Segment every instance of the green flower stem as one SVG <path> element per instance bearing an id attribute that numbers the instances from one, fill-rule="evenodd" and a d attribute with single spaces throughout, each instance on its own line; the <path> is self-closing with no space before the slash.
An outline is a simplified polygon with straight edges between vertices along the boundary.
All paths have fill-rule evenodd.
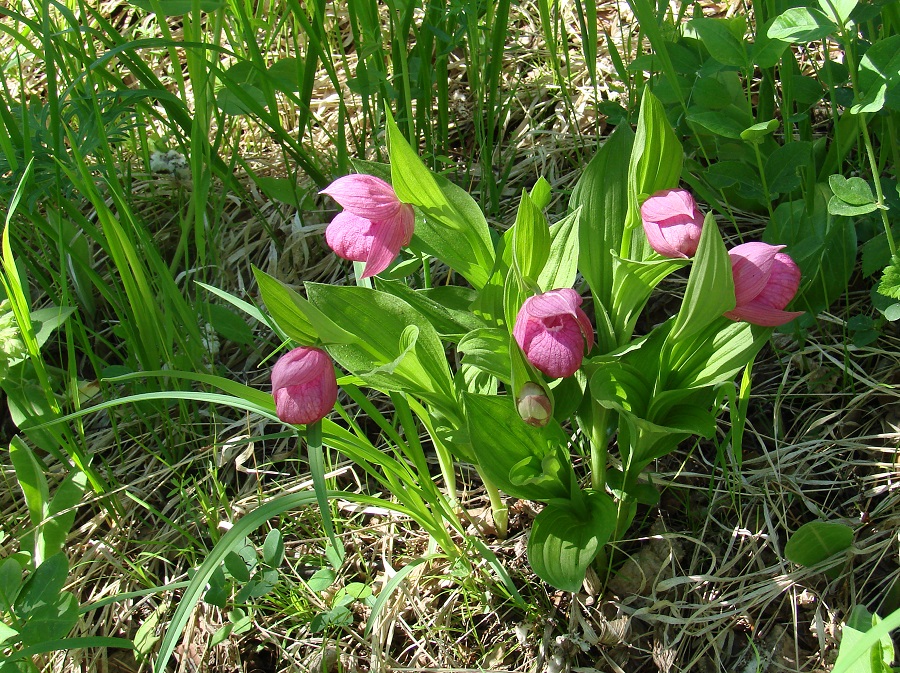
<path id="1" fill-rule="evenodd" d="M 371 278 L 366 278 L 364 279 L 361 277 L 365 268 L 365 263 L 363 262 L 354 261 L 353 264 L 356 283 L 357 286 L 372 289 L 372 285 Z"/>
<path id="2" fill-rule="evenodd" d="M 884 197 L 880 177 L 880 173 L 866 122 L 866 113 L 860 112 L 858 116 L 858 124 L 862 135 L 868 161 L 875 187 L 876 195 L 876 203 L 880 212 L 890 251 L 892 260 L 897 256 L 897 249 L 892 233 L 884 204 Z M 855 98 L 859 92 L 858 73 L 856 59 L 852 49 L 851 35 L 847 31 L 846 26 L 842 26 L 840 33 L 845 47 L 844 51 L 851 79 L 851 83 Z"/>
<path id="3" fill-rule="evenodd" d="M 324 455 L 322 437 L 322 422 L 320 420 L 306 426 L 306 435 L 308 454 L 308 462 L 315 492 L 326 534 L 332 549 L 326 549 L 326 556 L 334 568 L 338 570 L 342 564 L 345 554 L 342 542 L 336 537 L 327 495 L 324 472 Z"/>
<path id="4" fill-rule="evenodd" d="M 887 210 L 884 204 L 884 196 L 878 166 L 875 155 L 873 146 L 864 117 L 861 113 L 858 117 L 866 151 L 875 186 L 876 198 L 876 203 L 881 216 L 891 254 L 892 261 L 897 255 L 897 248 L 892 233 L 887 214 Z"/>
<path id="5" fill-rule="evenodd" d="M 595 491 L 604 491 L 606 483 L 609 437 L 607 431 L 607 425 L 609 421 L 610 410 L 603 407 L 596 401 L 592 399 L 592 419 L 590 431 L 590 452 L 591 486 Z"/>
<path id="6" fill-rule="evenodd" d="M 433 442 L 439 466 L 445 485 L 447 496 L 453 508 L 458 507 L 457 489 L 456 478 L 454 467 L 453 458 L 447 448 L 438 442 Z"/>
<path id="7" fill-rule="evenodd" d="M 506 538 L 508 531 L 508 509 L 503 501 L 499 490 L 486 476 L 480 468 L 476 465 L 476 470 L 479 475 L 486 490 L 490 501 L 492 516 L 494 520 L 495 530 L 499 538 Z"/>

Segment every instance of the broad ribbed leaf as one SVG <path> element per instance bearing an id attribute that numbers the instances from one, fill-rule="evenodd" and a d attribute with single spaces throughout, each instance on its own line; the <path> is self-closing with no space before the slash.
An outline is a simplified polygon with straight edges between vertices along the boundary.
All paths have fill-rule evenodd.
<path id="1" fill-rule="evenodd" d="M 616 523 L 617 508 L 609 496 L 602 492 L 585 493 L 585 503 L 577 504 L 564 501 L 555 501 L 547 505 L 535 518 L 529 538 L 527 552 L 530 565 L 539 577 L 558 589 L 575 592 L 581 588 L 587 568 L 613 533 Z"/>
<path id="2" fill-rule="evenodd" d="M 490 481 L 510 495 L 522 499 L 546 501 L 551 499 L 568 497 L 572 475 L 570 462 L 566 456 L 559 456 L 557 447 L 549 441 L 554 423 L 544 428 L 537 428 L 526 424 L 519 416 L 511 397 L 478 395 L 466 393 L 464 399 L 469 435 L 478 464 Z M 515 468 L 515 478 L 510 477 Z"/>
<path id="3" fill-rule="evenodd" d="M 686 342 L 735 306 L 734 283 L 730 259 L 712 213 L 706 215 L 698 248 L 692 266 L 684 298 L 670 336 L 670 343 Z"/>
<path id="4" fill-rule="evenodd" d="M 466 278 L 477 289 L 482 288 L 490 276 L 494 263 L 493 248 L 487 223 L 482 212 L 468 193 L 427 169 L 397 127 L 392 117 L 387 115 L 388 149 L 391 161 L 392 185 L 400 201 L 416 206 L 424 217 L 416 219 L 415 239 L 423 250 L 443 261 Z"/>

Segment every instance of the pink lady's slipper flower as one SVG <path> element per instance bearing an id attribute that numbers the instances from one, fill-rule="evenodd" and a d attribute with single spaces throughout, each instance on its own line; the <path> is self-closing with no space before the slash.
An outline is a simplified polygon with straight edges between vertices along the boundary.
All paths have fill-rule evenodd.
<path id="1" fill-rule="evenodd" d="M 384 270 L 398 254 L 402 246 L 409 245 L 414 229 L 414 213 L 412 205 L 401 203 L 390 184 L 376 177 L 363 174 L 354 174 L 339 178 L 330 184 L 322 193 L 329 195 L 345 209 L 332 220 L 326 230 L 326 241 L 335 253 L 342 258 L 366 263 L 362 278 L 373 276 Z"/>
<path id="2" fill-rule="evenodd" d="M 297 347 L 281 356 L 272 369 L 271 379 L 278 418 L 286 423 L 297 424 L 309 424 L 319 421 L 331 411 L 337 398 L 337 386 L 335 372 L 329 356 L 322 350 L 310 347 Z"/>
<path id="3" fill-rule="evenodd" d="M 654 193 L 641 205 L 641 215 L 645 232 L 649 243 L 653 250 L 667 258 L 687 258 L 694 255 L 698 246 L 702 229 L 703 217 L 690 193 L 680 189 L 670 189 Z"/>
<path id="4" fill-rule="evenodd" d="M 771 245 L 761 242 L 749 242 L 735 247 L 729 251 L 734 279 L 736 308 L 723 314 L 728 318 L 766 327 L 780 326 L 789 322 L 803 313 L 783 310 L 794 297 L 799 287 L 801 276 L 798 266 L 788 255 L 780 252 L 785 246 L 781 245 Z"/>
<path id="5" fill-rule="evenodd" d="M 544 374 L 556 378 L 566 377 L 575 373 L 581 365 L 585 349 L 590 350 L 593 345 L 593 330 L 587 315 L 579 307 L 583 299 L 572 289 L 558 289 L 528 298 L 523 304 L 516 318 L 513 335 L 529 361 Z"/>

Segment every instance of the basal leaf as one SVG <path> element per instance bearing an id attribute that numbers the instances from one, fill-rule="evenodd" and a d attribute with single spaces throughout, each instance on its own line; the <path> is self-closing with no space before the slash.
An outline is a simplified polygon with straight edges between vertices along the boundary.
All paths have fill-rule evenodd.
<path id="1" fill-rule="evenodd" d="M 615 529 L 617 513 L 616 506 L 608 495 L 602 492 L 590 492 L 585 495 L 585 502 L 577 504 L 565 501 L 554 501 L 547 505 L 535 518 L 529 538 L 527 552 L 530 565 L 539 577 L 558 589 L 575 592 L 581 588 L 587 568 L 609 539 Z"/>
<path id="2" fill-rule="evenodd" d="M 548 259 L 537 280 L 541 289 L 545 291 L 553 289 L 573 287 L 577 274 L 580 245 L 579 238 L 579 227 L 582 210 L 578 209 L 550 226 L 550 249 Z"/>
<path id="3" fill-rule="evenodd" d="M 454 400 L 453 386 L 443 347 L 436 331 L 429 321 L 405 301 L 381 291 L 364 288 L 307 283 L 306 287 L 310 302 L 342 331 L 353 334 L 357 340 L 351 344 L 331 344 L 326 346 L 330 354 L 347 370 L 359 376 L 375 387 L 384 391 L 401 390 L 432 396 L 433 400 Z M 415 338 L 411 340 L 411 328 L 416 329 Z"/>
<path id="4" fill-rule="evenodd" d="M 625 232 L 632 235 L 632 239 L 624 241 L 622 251 L 624 257 L 643 259 L 643 250 L 650 247 L 644 245 L 643 233 L 640 229 L 641 225 L 639 199 L 642 194 L 650 195 L 658 191 L 676 187 L 680 178 L 683 159 L 683 149 L 669 122 L 663 105 L 649 90 L 645 90 L 641 102 L 638 124 L 629 164 L 628 179 L 629 190 Z"/>
<path id="5" fill-rule="evenodd" d="M 57 488 L 51 500 L 47 511 L 48 517 L 43 526 L 40 538 L 42 546 L 42 557 L 47 558 L 61 551 L 64 546 L 77 514 L 77 506 L 80 502 L 87 486 L 87 477 L 85 473 L 80 471 L 74 471 L 69 473 Z"/>
<path id="6" fill-rule="evenodd" d="M 68 562 L 64 553 L 58 553 L 48 558 L 31 573 L 15 602 L 15 612 L 20 618 L 28 615 L 42 606 L 49 605 L 56 605 L 62 592 L 68 577 Z"/>
<path id="7" fill-rule="evenodd" d="M 527 192 L 523 190 L 512 232 L 513 240 L 513 258 L 522 278 L 535 283 L 550 255 L 551 236 L 547 221 L 540 209 L 534 204 Z"/>
<path id="8" fill-rule="evenodd" d="M 617 254 L 609 253 L 614 265 L 613 272 L 614 276 L 612 306 L 613 326 L 619 342 L 630 337 L 636 323 L 654 288 L 668 275 L 690 263 L 687 259 L 659 259 L 643 261 L 642 262 L 622 259 Z"/>
<path id="9" fill-rule="evenodd" d="M 853 529 L 843 524 L 835 522 L 815 521 L 803 525 L 792 534 L 785 545 L 784 552 L 786 557 L 793 562 L 806 567 L 812 567 L 836 555 L 848 551 L 852 545 L 854 534 Z M 832 569 L 829 573 L 836 577 L 841 570 L 837 567 Z"/>
<path id="10" fill-rule="evenodd" d="M 318 338 L 315 330 L 303 311 L 303 298 L 297 293 L 273 277 L 254 267 L 253 271 L 260 289 L 261 295 L 272 318 L 283 332 L 300 345 L 311 345 L 317 342 Z"/>

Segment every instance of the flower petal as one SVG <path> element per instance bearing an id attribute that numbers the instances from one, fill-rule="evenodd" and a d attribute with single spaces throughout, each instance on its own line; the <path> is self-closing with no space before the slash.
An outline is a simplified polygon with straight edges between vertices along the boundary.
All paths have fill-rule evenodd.
<path id="1" fill-rule="evenodd" d="M 411 206 L 404 205 L 397 216 L 389 221 L 373 223 L 371 229 L 372 235 L 370 248 L 366 260 L 366 266 L 361 278 L 371 277 L 386 269 L 397 256 L 401 248 L 409 243 L 412 236 L 414 224 L 414 215 Z"/>
<path id="2" fill-rule="evenodd" d="M 274 390 L 290 385 L 301 385 L 320 375 L 321 371 L 326 368 L 333 371 L 330 359 L 326 353 L 320 349 L 309 347 L 297 347 L 281 356 L 273 367 L 271 374 L 271 383 Z"/>
<path id="3" fill-rule="evenodd" d="M 551 290 L 542 294 L 530 297 L 523 305 L 523 309 L 527 306 L 528 315 L 537 318 L 548 318 L 566 314 L 576 317 L 576 312 L 582 301 L 581 297 L 574 289 L 568 288 Z"/>
<path id="4" fill-rule="evenodd" d="M 272 370 L 273 395 L 279 419 L 287 423 L 298 424 L 308 424 L 319 420 L 328 414 L 333 407 L 337 398 L 337 386 L 334 368 L 328 355 L 320 349 L 305 346 L 293 349 L 279 358 Z"/>
<path id="5" fill-rule="evenodd" d="M 330 412 L 337 398 L 337 387 L 332 374 L 331 379 L 322 376 L 303 385 L 295 385 L 279 388 L 273 392 L 278 418 L 286 423 L 299 424 L 309 424 L 320 420 Z"/>
<path id="6" fill-rule="evenodd" d="M 584 311 L 579 308 L 576 311 L 576 319 L 582 332 L 585 342 L 585 351 L 589 353 L 592 348 L 594 343 L 594 337 L 593 328 L 587 315 Z"/>
<path id="7" fill-rule="evenodd" d="M 402 204 L 396 195 L 391 185 L 377 177 L 364 174 L 352 174 L 337 179 L 321 192 L 330 196 L 346 210 L 359 217 L 374 221 L 385 221 L 396 216 Z"/>
<path id="8" fill-rule="evenodd" d="M 748 304 L 727 312 L 723 315 L 731 320 L 748 322 L 752 324 L 764 327 L 775 327 L 783 325 L 803 314 L 805 312 L 789 312 L 773 308 L 761 302 L 751 302 Z"/>
<path id="9" fill-rule="evenodd" d="M 784 309 L 797 293 L 801 279 L 801 273 L 798 266 L 787 254 L 777 253 L 774 258 L 771 275 L 764 291 L 756 299 L 777 309 Z"/>
<path id="10" fill-rule="evenodd" d="M 581 365 L 583 359 L 584 339 L 581 329 L 576 321 L 566 321 L 561 328 L 555 331 L 543 330 L 538 331 L 531 340 L 526 353 L 529 361 L 540 371 L 553 378 L 561 378 L 570 376 L 576 372 Z"/>
<path id="11" fill-rule="evenodd" d="M 735 297 L 737 306 L 743 306 L 754 300 L 764 289 L 769 281 L 774 263 L 775 254 L 786 246 L 775 246 L 760 242 L 749 242 L 732 248 L 728 253 L 731 259 L 735 290 Z"/>
<path id="12" fill-rule="evenodd" d="M 689 256 L 672 245 L 663 234 L 662 229 L 657 222 L 644 220 L 643 227 L 649 243 L 652 249 L 659 254 L 668 258 L 686 258 Z"/>
<path id="13" fill-rule="evenodd" d="M 640 210 L 642 219 L 649 222 L 663 223 L 668 220 L 677 217 L 681 219 L 693 219 L 699 215 L 696 204 L 689 191 L 678 189 L 669 189 L 654 193 L 642 205 Z"/>
<path id="14" fill-rule="evenodd" d="M 365 261 L 368 257 L 372 246 L 373 236 L 372 232 L 373 224 L 370 220 L 356 216 L 348 211 L 344 211 L 335 216 L 326 229 L 326 242 L 335 253 L 342 258 L 354 261 Z"/>

